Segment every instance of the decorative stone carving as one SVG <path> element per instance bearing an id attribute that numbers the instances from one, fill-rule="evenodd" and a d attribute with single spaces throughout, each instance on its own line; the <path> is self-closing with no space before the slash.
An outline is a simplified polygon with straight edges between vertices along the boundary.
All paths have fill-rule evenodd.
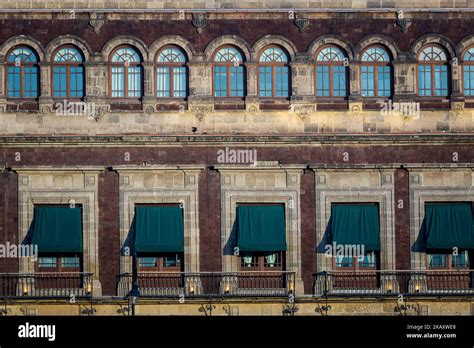
<path id="1" fill-rule="evenodd" d="M 362 110 L 362 102 L 350 102 L 349 104 L 349 108 L 350 112 L 355 113 L 360 113 Z"/>
<path id="2" fill-rule="evenodd" d="M 94 12 L 93 12 L 89 14 L 89 24 L 93 29 L 95 33 L 99 33 L 104 24 L 106 19 L 105 14 L 98 13 Z"/>
<path id="3" fill-rule="evenodd" d="M 193 14 L 193 18 L 192 23 L 195 28 L 196 28 L 198 33 L 201 34 L 204 28 L 206 27 L 207 23 L 207 15 L 205 14 L 200 13 L 198 14 Z"/>
<path id="4" fill-rule="evenodd" d="M 464 111 L 464 102 L 452 102 L 451 105 L 451 110 L 457 115 Z"/>
<path id="5" fill-rule="evenodd" d="M 106 114 L 108 111 L 109 113 L 109 106 L 105 105 L 101 106 L 97 106 L 93 108 L 91 108 L 91 110 L 88 115 L 88 119 L 91 120 L 98 122 L 100 118 Z"/>
<path id="6" fill-rule="evenodd" d="M 408 32 L 408 28 L 411 26 L 412 22 L 412 20 L 407 18 L 397 18 L 396 23 L 401 29 L 401 30 L 403 33 L 407 33 Z"/>
<path id="7" fill-rule="evenodd" d="M 258 112 L 259 110 L 259 104 L 257 103 L 248 103 L 247 102 L 246 107 L 247 112 Z"/>
<path id="8" fill-rule="evenodd" d="M 155 112 L 155 108 L 151 105 L 147 105 L 149 106 L 146 106 L 145 111 L 146 114 L 151 114 Z"/>
<path id="9" fill-rule="evenodd" d="M 49 105 L 43 105 L 41 108 L 41 113 L 46 114 L 48 114 L 52 112 L 52 107 Z"/>
<path id="10" fill-rule="evenodd" d="M 305 29 L 309 26 L 310 23 L 309 19 L 305 18 L 296 18 L 294 21 L 294 23 L 298 28 L 301 33 L 303 33 Z"/>
<path id="11" fill-rule="evenodd" d="M 207 114 L 212 112 L 212 106 L 210 105 L 194 105 L 190 107 L 190 109 L 191 113 L 201 122 Z"/>
<path id="12" fill-rule="evenodd" d="M 306 120 L 310 113 L 314 112 L 314 106 L 312 105 L 292 105 L 291 107 L 291 111 L 294 112 L 299 119 L 304 122 Z"/>

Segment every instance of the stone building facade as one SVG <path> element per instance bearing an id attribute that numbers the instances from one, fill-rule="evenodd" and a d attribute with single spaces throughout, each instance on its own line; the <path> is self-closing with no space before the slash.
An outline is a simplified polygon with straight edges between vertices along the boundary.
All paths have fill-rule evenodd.
<path id="1" fill-rule="evenodd" d="M 184 273 L 238 273 L 238 260 L 228 247 L 238 204 L 285 204 L 287 246 L 285 271 L 295 274 L 290 293 L 296 295 L 296 302 L 285 297 L 258 297 L 248 301 L 237 296 L 220 299 L 233 310 L 217 309 L 219 314 L 283 314 L 285 309 L 298 307 L 298 314 L 318 314 L 322 283 L 315 274 L 334 271 L 334 263 L 318 250 L 330 218 L 331 203 L 378 203 L 380 217 L 380 269 L 394 274 L 426 270 L 425 253 L 413 251 L 424 218 L 426 202 L 474 201 L 474 94 L 465 93 L 465 55 L 474 44 L 474 4 L 467 0 L 439 1 L 239 1 L 207 1 L 200 3 L 185 1 L 44 1 L 31 8 L 30 2 L 6 1 L 0 7 L 0 154 L 0 243 L 22 243 L 32 223 L 35 204 L 70 204 L 71 200 L 83 207 L 83 250 L 82 271 L 92 273 L 91 300 L 99 314 L 116 314 L 126 294 L 120 289 L 131 281 L 118 276 L 133 272 L 132 255 L 123 253 L 136 204 L 180 204 L 184 212 Z M 74 101 L 93 107 L 93 114 L 81 112 L 58 113 L 58 106 L 71 101 L 54 95 L 54 54 L 62 47 L 74 47 L 82 53 L 84 70 L 84 96 Z M 28 47 L 36 54 L 39 78 L 38 96 L 33 98 L 12 98 L 8 89 L 9 54 L 17 47 Z M 325 47 L 336 46 L 344 53 L 348 92 L 342 98 L 318 97 L 316 55 Z M 235 47 L 242 55 L 245 72 L 244 95 L 240 98 L 215 97 L 215 54 L 221 47 Z M 157 57 L 164 47 L 178 47 L 184 54 L 187 77 L 185 98 L 165 98 L 157 96 Z M 111 58 L 118 47 L 132 47 L 140 57 L 142 92 L 138 98 L 114 98 Z M 261 97 L 260 56 L 267 47 L 280 47 L 288 56 L 289 93 L 285 98 Z M 447 95 L 427 97 L 419 94 L 420 51 L 431 46 L 443 49 L 449 88 Z M 363 90 L 364 51 L 372 47 L 381 47 L 388 53 L 391 78 L 390 96 L 366 97 Z M 331 297 L 333 314 L 378 314 L 397 315 L 397 296 L 370 295 Z M 413 314 L 474 314 L 472 291 L 440 298 L 428 293 L 412 297 Z M 171 297 L 157 301 L 152 298 L 142 299 L 139 314 L 198 314 L 204 299 Z M 60 298 L 44 298 L 39 301 L 15 296 L 11 306 L 14 314 L 79 314 Z M 6 258 L 0 262 L 0 274 L 33 274 L 36 269 L 28 259 Z M 217 153 L 225 149 L 257 151 L 257 161 L 250 163 L 220 163 Z M 417 112 L 383 112 L 392 103 L 414 104 Z"/>

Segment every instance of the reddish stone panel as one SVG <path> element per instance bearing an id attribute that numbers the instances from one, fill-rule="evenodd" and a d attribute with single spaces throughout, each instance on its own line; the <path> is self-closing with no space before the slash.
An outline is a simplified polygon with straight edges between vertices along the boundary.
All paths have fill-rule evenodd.
<path id="1" fill-rule="evenodd" d="M 111 296 L 116 294 L 117 279 L 120 269 L 120 247 L 119 208 L 119 176 L 117 172 L 107 170 L 99 175 L 98 190 L 99 220 L 99 252 L 100 278 L 103 296 Z"/>
<path id="2" fill-rule="evenodd" d="M 0 243 L 4 245 L 8 242 L 11 245 L 17 245 L 23 241 L 18 241 L 18 176 L 15 172 L 4 170 L 0 175 L 0 238 Z M 0 273 L 8 272 L 15 273 L 19 272 L 19 265 L 18 258 L 2 258 L 0 261 Z"/>
<path id="3" fill-rule="evenodd" d="M 218 171 L 206 169 L 201 172 L 199 176 L 199 218 L 200 240 L 200 271 L 217 272 L 222 270 L 221 228 L 221 210 L 220 187 L 220 175 Z"/>
<path id="4" fill-rule="evenodd" d="M 317 147 L 302 146 L 296 147 L 284 146 L 258 147 L 258 161 L 278 161 L 282 164 L 308 164 L 312 165 L 325 164 L 381 164 L 404 163 L 473 163 L 474 145 L 436 145 L 430 144 L 422 145 L 366 145 L 360 144 L 355 146 L 341 145 L 324 145 Z M 217 164 L 217 151 L 223 147 L 185 145 L 181 147 L 142 147 L 132 145 L 128 147 L 61 147 L 13 148 L 3 147 L 0 151 L 0 165 L 7 165 L 14 162 L 16 151 L 20 152 L 22 156 L 22 165 L 64 165 L 68 166 L 85 165 L 113 166 L 118 165 L 141 165 L 145 162 L 151 165 L 207 164 L 212 165 Z M 252 149 L 252 144 L 250 140 L 247 146 L 228 144 L 229 148 L 236 149 Z M 458 162 L 453 162 L 453 152 L 458 152 Z M 125 152 L 130 152 L 130 161 L 126 161 Z"/>
<path id="5" fill-rule="evenodd" d="M 315 209 L 315 172 L 306 169 L 301 177 L 301 193 L 300 200 L 301 222 L 301 254 L 302 276 L 304 284 L 304 290 L 305 294 L 313 294 L 313 275 L 316 271 L 316 250 Z"/>
<path id="6" fill-rule="evenodd" d="M 410 270 L 410 237 L 409 224 L 410 220 L 409 211 L 410 204 L 409 195 L 409 172 L 404 169 L 397 169 L 395 172 L 394 188 L 395 192 L 395 237 L 396 259 L 396 269 L 401 270 Z"/>

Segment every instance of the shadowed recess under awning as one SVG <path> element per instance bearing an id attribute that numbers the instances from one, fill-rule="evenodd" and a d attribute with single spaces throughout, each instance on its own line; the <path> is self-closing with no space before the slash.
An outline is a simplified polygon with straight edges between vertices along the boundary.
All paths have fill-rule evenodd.
<path id="1" fill-rule="evenodd" d="M 429 249 L 451 249 L 455 247 L 462 249 L 474 249 L 474 240 L 473 215 L 471 203 L 427 203 L 425 206 L 425 223 L 427 239 L 426 246 Z"/>
<path id="2" fill-rule="evenodd" d="M 148 206 L 144 207 L 135 207 L 135 251 L 140 252 L 184 252 L 184 232 L 183 213 L 181 207 L 169 206 Z"/>
<path id="3" fill-rule="evenodd" d="M 237 206 L 237 230 L 238 238 L 237 245 L 240 251 L 248 251 L 252 252 L 261 251 L 287 251 L 285 227 L 285 210 L 283 205 L 269 205 L 267 206 Z"/>
<path id="4" fill-rule="evenodd" d="M 68 206 L 62 207 L 34 207 L 34 216 L 32 224 L 32 232 L 31 243 L 38 246 L 38 252 L 82 252 L 83 248 L 82 227 L 82 209 L 78 207 L 72 208 Z"/>
<path id="5" fill-rule="evenodd" d="M 374 204 L 333 204 L 331 207 L 331 242 L 342 245 L 364 245 L 365 251 L 376 251 L 380 250 L 380 229 L 378 205 Z"/>

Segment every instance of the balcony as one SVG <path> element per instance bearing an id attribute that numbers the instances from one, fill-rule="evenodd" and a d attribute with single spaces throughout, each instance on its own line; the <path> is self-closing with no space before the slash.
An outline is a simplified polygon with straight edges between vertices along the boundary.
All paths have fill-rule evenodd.
<path id="1" fill-rule="evenodd" d="M 137 276 L 137 282 L 140 292 L 141 297 L 159 297 L 168 298 L 184 296 L 191 297 L 215 297 L 254 296 L 285 297 L 294 291 L 295 281 L 295 272 L 288 272 L 273 271 L 271 272 L 238 272 L 218 273 L 208 272 L 190 273 L 180 272 L 176 273 L 164 272 L 139 272 Z M 124 273 L 119 276 L 118 283 L 118 296 L 126 296 L 131 289 L 132 283 L 132 274 L 128 273 Z"/>
<path id="2" fill-rule="evenodd" d="M 344 296 L 397 295 L 401 294 L 406 295 L 444 296 L 461 295 L 474 295 L 474 270 L 420 270 L 418 271 L 330 271 L 318 273 L 314 275 L 314 291 L 316 296 Z"/>
<path id="3" fill-rule="evenodd" d="M 76 297 L 92 297 L 92 273 L 74 272 L 42 272 L 40 273 L 0 273 L 0 298 L 26 298 L 69 298 L 72 294 Z"/>

